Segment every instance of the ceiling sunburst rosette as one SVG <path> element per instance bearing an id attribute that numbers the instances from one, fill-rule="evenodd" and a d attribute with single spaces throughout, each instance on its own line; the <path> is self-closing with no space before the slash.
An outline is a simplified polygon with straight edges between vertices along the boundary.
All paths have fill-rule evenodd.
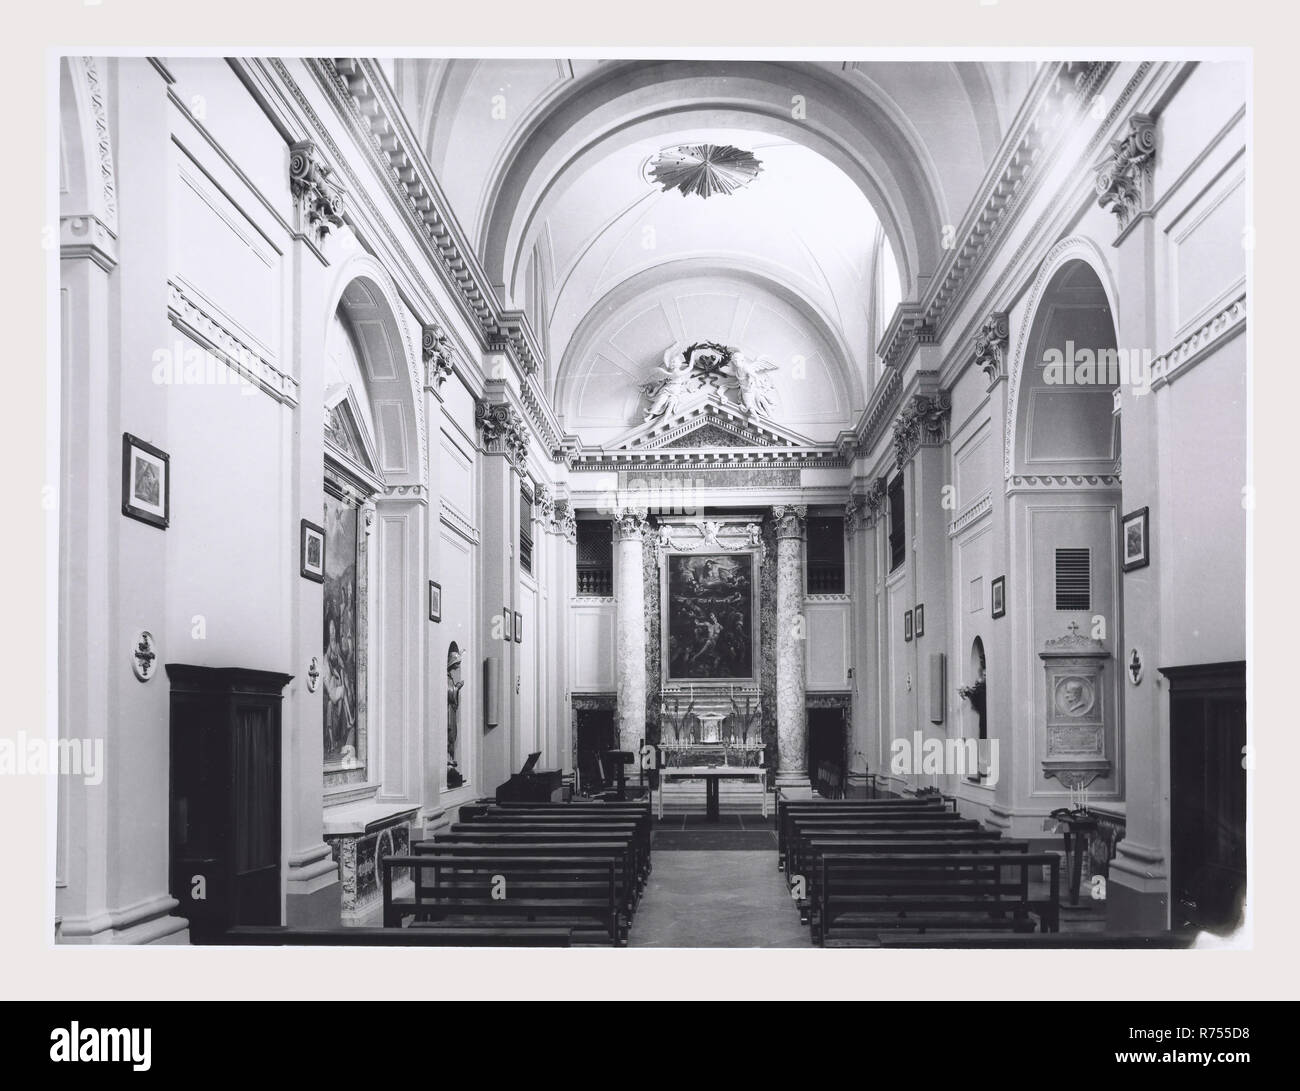
<path id="1" fill-rule="evenodd" d="M 683 195 L 696 194 L 706 199 L 715 193 L 728 194 L 747 185 L 755 179 L 762 170 L 761 162 L 751 153 L 731 145 L 691 144 L 665 149 L 652 159 L 649 166 L 649 175 L 665 192 L 677 188 Z"/>

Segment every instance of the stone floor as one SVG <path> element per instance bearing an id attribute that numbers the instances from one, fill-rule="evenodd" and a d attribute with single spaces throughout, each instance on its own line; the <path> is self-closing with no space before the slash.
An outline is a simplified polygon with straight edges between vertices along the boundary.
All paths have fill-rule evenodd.
<path id="1" fill-rule="evenodd" d="M 714 947 L 753 948 L 810 947 L 808 930 L 799 924 L 798 913 L 786 890 L 782 874 L 778 872 L 775 847 L 764 851 L 654 851 L 654 869 L 633 921 L 629 947 Z"/>

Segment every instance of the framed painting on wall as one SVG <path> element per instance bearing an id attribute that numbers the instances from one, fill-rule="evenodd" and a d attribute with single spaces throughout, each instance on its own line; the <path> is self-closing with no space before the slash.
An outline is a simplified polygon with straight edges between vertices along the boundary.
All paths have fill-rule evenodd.
<path id="1" fill-rule="evenodd" d="M 919 604 L 915 607 L 914 614 L 914 634 L 918 639 L 924 635 L 924 608 L 923 604 Z"/>
<path id="2" fill-rule="evenodd" d="M 904 638 L 905 642 L 910 642 L 913 638 L 913 612 L 910 610 L 904 612 Z"/>
<path id="3" fill-rule="evenodd" d="M 440 583 L 430 580 L 428 591 L 428 606 L 429 620 L 436 623 L 440 623 L 442 610 L 441 606 L 442 594 Z"/>
<path id="4" fill-rule="evenodd" d="M 1147 566 L 1150 562 L 1149 547 L 1149 507 L 1143 507 L 1124 516 L 1122 522 L 1122 569 L 1126 572 Z"/>
<path id="5" fill-rule="evenodd" d="M 523 635 L 523 621 L 522 614 L 516 611 L 513 615 L 514 621 L 514 641 L 521 644 Z"/>
<path id="6" fill-rule="evenodd" d="M 991 588 L 991 612 L 994 619 L 1001 618 L 1005 613 L 1005 576 L 999 576 L 992 581 Z"/>
<path id="7" fill-rule="evenodd" d="M 318 583 L 323 583 L 325 579 L 325 532 L 322 527 L 306 519 L 300 521 L 300 576 Z"/>
<path id="8" fill-rule="evenodd" d="M 749 550 L 717 553 L 667 552 L 663 569 L 661 598 L 663 655 L 668 680 L 753 680 L 757 677 L 756 572 L 755 553 Z"/>
<path id="9" fill-rule="evenodd" d="M 123 433 L 122 460 L 122 514 L 161 529 L 167 529 L 169 522 L 169 455 L 158 448 L 128 433 Z"/>

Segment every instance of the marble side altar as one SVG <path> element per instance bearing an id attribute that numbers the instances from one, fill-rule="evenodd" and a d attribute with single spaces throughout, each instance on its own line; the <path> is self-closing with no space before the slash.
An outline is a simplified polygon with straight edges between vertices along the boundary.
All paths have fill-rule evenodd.
<path id="1" fill-rule="evenodd" d="M 393 806 L 366 802 L 329 809 L 324 816 L 324 839 L 330 846 L 339 868 L 342 887 L 341 922 L 345 925 L 360 924 L 382 904 L 382 888 L 378 861 L 386 856 L 406 854 L 410 849 L 412 826 L 419 807 Z M 406 868 L 394 871 L 395 885 L 410 881 Z"/>

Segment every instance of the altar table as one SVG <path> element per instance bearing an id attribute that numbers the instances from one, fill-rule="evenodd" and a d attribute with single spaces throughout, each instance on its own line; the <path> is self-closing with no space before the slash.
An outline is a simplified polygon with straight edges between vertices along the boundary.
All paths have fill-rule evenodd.
<path id="1" fill-rule="evenodd" d="M 659 769 L 660 784 L 657 812 L 658 819 L 663 819 L 663 786 L 667 779 L 704 779 L 706 784 L 706 821 L 716 822 L 720 820 L 719 797 L 719 783 L 722 778 L 757 779 L 762 789 L 762 814 L 764 818 L 768 817 L 768 806 L 766 786 L 767 768 L 758 766 L 678 766 Z"/>

